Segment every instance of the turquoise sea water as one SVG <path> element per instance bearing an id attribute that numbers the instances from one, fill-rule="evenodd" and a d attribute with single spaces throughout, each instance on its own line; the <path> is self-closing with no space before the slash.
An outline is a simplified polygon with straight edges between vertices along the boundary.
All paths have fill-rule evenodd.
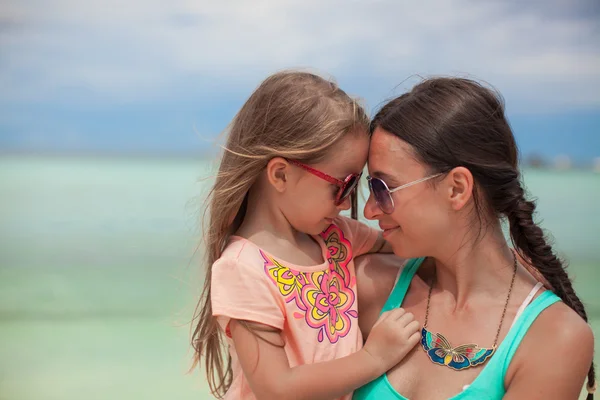
<path id="1" fill-rule="evenodd" d="M 198 160 L 151 159 L 9 157 L 0 157 L 0 400 L 149 399 L 208 399 L 207 387 L 200 373 L 186 375 L 191 353 L 188 348 L 189 322 L 201 281 L 199 266 L 200 252 L 194 250 L 200 242 L 201 199 L 210 181 L 211 164 Z M 538 199 L 541 225 L 552 232 L 556 246 L 571 262 L 570 272 L 575 279 L 576 288 L 586 304 L 596 333 L 600 334 L 600 246 L 597 233 L 600 228 L 600 174 L 583 171 L 532 171 L 525 172 L 526 185 Z"/>

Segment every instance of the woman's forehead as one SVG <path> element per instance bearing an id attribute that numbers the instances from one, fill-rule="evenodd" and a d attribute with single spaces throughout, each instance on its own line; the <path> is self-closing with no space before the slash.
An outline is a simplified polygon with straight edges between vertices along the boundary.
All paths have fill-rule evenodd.
<path id="1" fill-rule="evenodd" d="M 398 138 L 392 134 L 380 128 L 376 128 L 371 139 L 369 151 L 369 167 L 373 166 L 378 167 L 388 166 L 387 170 L 393 170 L 399 168 L 419 167 L 420 163 L 416 159 L 412 147 L 407 143 Z"/>

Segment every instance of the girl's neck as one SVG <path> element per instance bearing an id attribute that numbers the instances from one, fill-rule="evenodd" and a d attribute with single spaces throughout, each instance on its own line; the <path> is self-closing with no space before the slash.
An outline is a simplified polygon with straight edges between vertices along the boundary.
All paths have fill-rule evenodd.
<path id="1" fill-rule="evenodd" d="M 323 263 L 320 245 L 309 235 L 294 229 L 269 195 L 257 187 L 250 190 L 248 197 L 247 211 L 243 221 L 236 234 L 249 240 L 274 255 L 279 256 L 286 260 L 302 265 L 313 265 Z"/>
<path id="2" fill-rule="evenodd" d="M 283 214 L 271 199 L 271 196 L 259 187 L 253 187 L 248 194 L 248 201 L 245 218 L 235 234 L 250 239 L 256 236 L 263 236 L 268 235 L 292 242 L 297 241 L 302 234 L 294 229 L 287 220 Z"/>

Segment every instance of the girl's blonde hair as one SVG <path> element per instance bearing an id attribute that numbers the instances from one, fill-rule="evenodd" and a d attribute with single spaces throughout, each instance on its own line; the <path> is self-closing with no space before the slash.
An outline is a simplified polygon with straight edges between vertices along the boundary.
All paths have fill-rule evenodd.
<path id="1" fill-rule="evenodd" d="M 196 367 L 204 356 L 207 377 L 211 393 L 219 398 L 223 397 L 232 382 L 231 357 L 225 359 L 226 343 L 212 312 L 211 301 L 211 277 L 212 265 L 221 255 L 230 237 L 239 227 L 246 213 L 248 192 L 270 160 L 275 157 L 297 160 L 308 164 L 321 162 L 326 156 L 328 151 L 345 136 L 352 133 L 368 133 L 369 119 L 364 109 L 333 82 L 313 74 L 305 72 L 286 71 L 274 74 L 261 83 L 239 111 L 230 125 L 227 142 L 215 183 L 207 198 L 208 226 L 205 233 L 206 249 L 206 272 L 203 291 L 195 312 L 196 327 L 192 336 L 192 345 L 195 350 L 192 368 Z M 352 199 L 352 216 L 356 218 L 356 193 Z"/>

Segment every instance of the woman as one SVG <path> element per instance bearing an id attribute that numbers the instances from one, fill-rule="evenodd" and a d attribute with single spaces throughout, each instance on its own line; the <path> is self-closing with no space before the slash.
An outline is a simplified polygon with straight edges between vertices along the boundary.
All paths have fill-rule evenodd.
<path id="1" fill-rule="evenodd" d="M 397 256 L 407 260 L 400 270 L 389 266 L 398 262 L 384 256 L 374 256 L 361 262 L 358 272 L 361 325 L 365 338 L 381 312 L 401 306 L 423 323 L 421 343 L 399 364 L 389 372 L 356 392 L 353 399 L 577 399 L 587 373 L 589 391 L 593 392 L 595 381 L 592 359 L 594 339 L 582 304 L 576 295 L 564 268 L 533 219 L 535 204 L 526 199 L 520 181 L 517 148 L 499 96 L 470 79 L 438 78 L 424 81 L 407 93 L 389 102 L 375 117 L 371 125 L 372 138 L 369 153 L 369 182 L 371 194 L 365 208 L 365 216 L 378 222 Z M 502 217 L 508 221 L 515 252 L 506 244 L 501 225 Z M 544 289 L 539 281 L 545 282 L 550 290 Z"/>

